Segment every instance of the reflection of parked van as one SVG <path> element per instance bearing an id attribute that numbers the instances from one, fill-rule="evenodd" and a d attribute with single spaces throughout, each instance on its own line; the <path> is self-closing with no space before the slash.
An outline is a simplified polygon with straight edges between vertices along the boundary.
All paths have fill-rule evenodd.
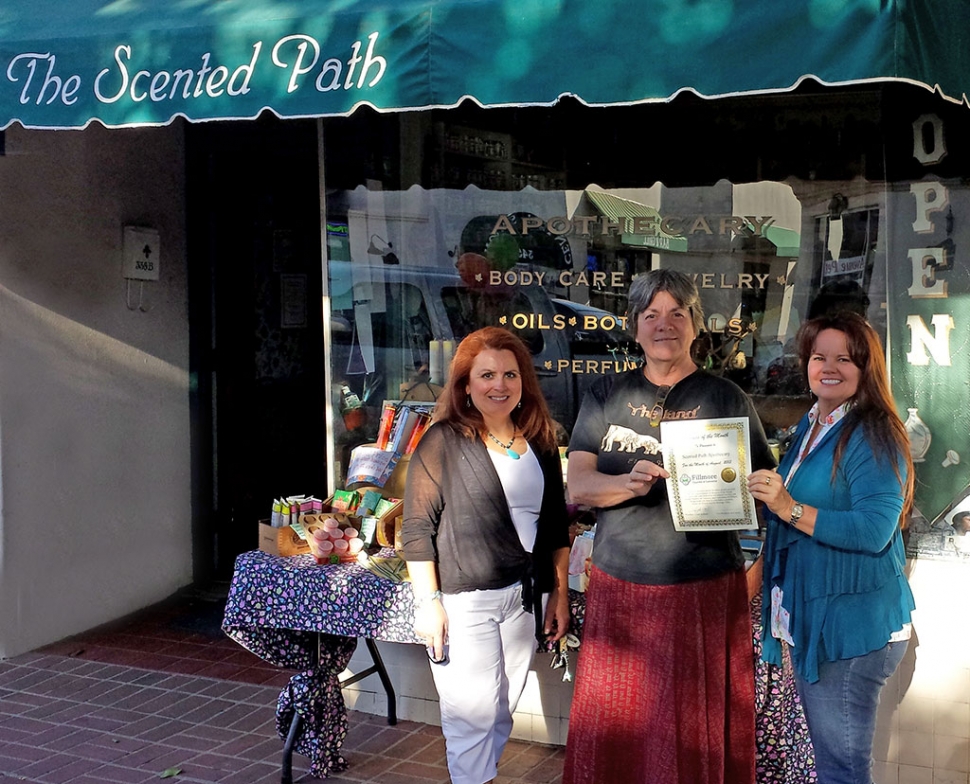
<path id="1" fill-rule="evenodd" d="M 563 334 L 568 344 L 568 355 L 571 359 L 571 395 L 578 405 L 590 383 L 605 372 L 617 372 L 631 364 L 639 364 L 641 355 L 639 348 L 624 327 L 620 319 L 607 311 L 587 305 L 560 299 L 552 299 L 555 310 L 565 321 Z"/>
<path id="2" fill-rule="evenodd" d="M 621 356 L 622 329 L 591 331 L 569 324 L 569 316 L 610 316 L 606 312 L 563 301 L 554 302 L 541 287 L 469 286 L 451 269 L 330 262 L 333 367 L 336 382 L 347 384 L 369 410 L 378 411 L 384 399 L 398 399 L 402 387 L 425 378 L 431 369 L 438 370 L 430 351 L 431 341 L 452 341 L 452 345 L 482 326 L 505 326 L 520 336 L 530 348 L 543 391 L 554 418 L 569 430 L 573 425 L 585 384 L 605 370 L 615 373 L 614 356 Z M 370 416 L 368 428 L 376 430 L 376 416 Z"/>

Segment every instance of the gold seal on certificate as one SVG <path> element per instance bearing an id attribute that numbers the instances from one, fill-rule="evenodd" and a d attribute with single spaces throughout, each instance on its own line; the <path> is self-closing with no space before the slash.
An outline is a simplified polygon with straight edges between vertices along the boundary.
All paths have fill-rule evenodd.
<path id="1" fill-rule="evenodd" d="M 745 530 L 758 528 L 754 500 L 737 477 L 751 474 L 749 428 L 747 417 L 697 420 L 665 421 L 660 424 L 664 466 L 671 474 L 666 484 L 674 528 L 679 531 Z"/>

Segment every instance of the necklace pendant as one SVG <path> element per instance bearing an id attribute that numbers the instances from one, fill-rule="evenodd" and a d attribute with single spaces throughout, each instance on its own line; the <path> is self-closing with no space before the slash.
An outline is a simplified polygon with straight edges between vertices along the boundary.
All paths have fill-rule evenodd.
<path id="1" fill-rule="evenodd" d="M 510 448 L 506 449 L 507 454 L 511 459 L 516 460 L 520 460 L 520 455 L 516 452 Z"/>

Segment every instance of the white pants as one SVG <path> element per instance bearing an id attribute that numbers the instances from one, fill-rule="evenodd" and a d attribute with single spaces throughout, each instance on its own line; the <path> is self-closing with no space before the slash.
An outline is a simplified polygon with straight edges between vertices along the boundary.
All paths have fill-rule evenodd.
<path id="1" fill-rule="evenodd" d="M 534 615 L 522 609 L 520 583 L 505 588 L 443 595 L 442 601 L 448 620 L 447 662 L 430 665 L 439 697 L 442 731 L 445 738 L 448 766 L 453 784 L 483 784 L 496 777 L 498 763 L 511 732 L 513 712 L 524 688 L 536 645 Z"/>

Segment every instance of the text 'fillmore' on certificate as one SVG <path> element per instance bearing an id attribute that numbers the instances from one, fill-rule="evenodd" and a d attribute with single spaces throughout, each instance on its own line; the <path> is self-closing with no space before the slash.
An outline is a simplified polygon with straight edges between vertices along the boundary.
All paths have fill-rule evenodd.
<path id="1" fill-rule="evenodd" d="M 751 473 L 749 429 L 747 417 L 660 422 L 664 466 L 671 475 L 666 484 L 674 528 L 679 531 L 704 531 L 756 529 L 758 525 L 754 500 L 747 490 L 745 479 Z"/>

